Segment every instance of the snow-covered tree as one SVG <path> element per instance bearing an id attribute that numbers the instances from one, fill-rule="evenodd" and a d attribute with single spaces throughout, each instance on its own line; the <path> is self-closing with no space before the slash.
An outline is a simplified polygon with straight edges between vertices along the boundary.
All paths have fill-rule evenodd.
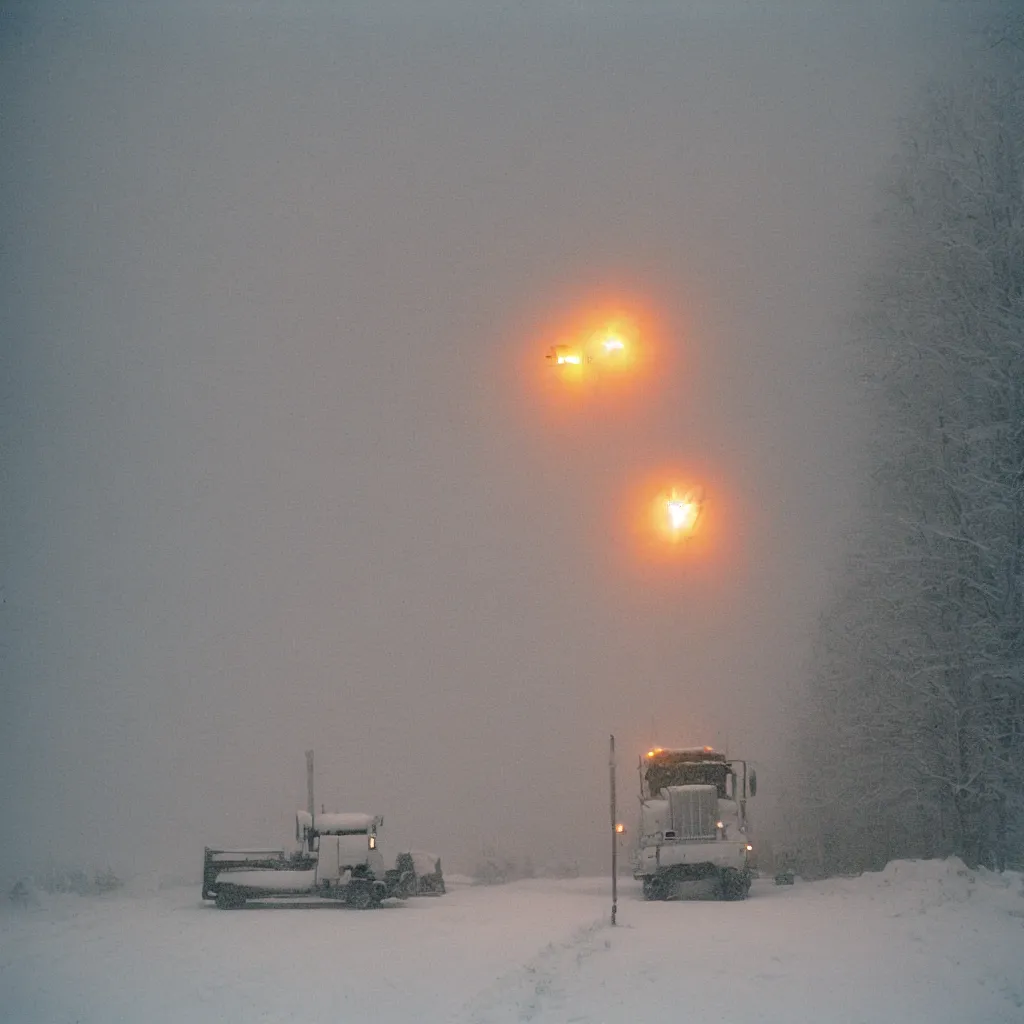
<path id="1" fill-rule="evenodd" d="M 958 853 L 968 861 L 1002 865 L 1024 837 L 1024 50 L 1009 46 L 991 50 L 983 72 L 934 92 L 920 121 L 906 132 L 902 165 L 892 188 L 887 214 L 888 254 L 867 298 L 863 335 L 867 385 L 877 422 L 868 512 L 842 591 L 824 617 L 800 728 L 803 828 L 816 836 L 822 857 L 835 869 L 864 867 L 892 856 Z M 815 807 L 814 794 L 831 797 L 832 807 Z"/>

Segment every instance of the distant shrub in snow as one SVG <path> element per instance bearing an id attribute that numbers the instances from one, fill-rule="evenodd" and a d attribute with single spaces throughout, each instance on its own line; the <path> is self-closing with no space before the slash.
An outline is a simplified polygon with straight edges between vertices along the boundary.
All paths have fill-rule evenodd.
<path id="1" fill-rule="evenodd" d="M 500 853 L 493 846 L 485 846 L 472 873 L 473 883 L 484 885 L 497 885 L 519 880 L 532 879 L 537 877 L 562 879 L 579 877 L 580 871 L 578 861 L 562 862 L 544 866 L 538 870 L 531 856 L 527 854 L 520 859 Z"/>
<path id="2" fill-rule="evenodd" d="M 39 889 L 47 893 L 72 893 L 84 896 L 108 893 L 122 888 L 124 883 L 111 869 L 93 871 L 92 875 L 81 869 L 67 869 L 50 867 L 34 878 L 33 883 Z"/>
<path id="3" fill-rule="evenodd" d="M 98 872 L 94 875 L 93 882 L 94 891 L 101 893 L 111 892 L 123 887 L 123 882 L 109 868 L 104 871 Z"/>
<path id="4" fill-rule="evenodd" d="M 543 873 L 545 877 L 559 879 L 577 878 L 580 874 L 579 862 L 574 860 L 570 862 L 559 862 L 549 865 L 545 868 Z"/>
<path id="5" fill-rule="evenodd" d="M 8 897 L 11 903 L 20 907 L 27 907 L 32 900 L 32 892 L 27 884 L 22 880 L 18 880 L 8 892 Z"/>
<path id="6" fill-rule="evenodd" d="M 473 879 L 477 884 L 490 885 L 504 884 L 517 879 L 523 877 L 518 863 L 515 858 L 501 854 L 493 847 L 484 847 L 473 873 Z"/>

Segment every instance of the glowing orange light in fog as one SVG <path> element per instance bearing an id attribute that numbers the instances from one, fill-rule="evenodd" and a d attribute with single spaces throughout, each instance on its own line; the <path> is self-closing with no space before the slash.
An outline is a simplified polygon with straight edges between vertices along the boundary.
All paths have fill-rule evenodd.
<path id="1" fill-rule="evenodd" d="M 678 363 L 686 348 L 688 332 L 677 304 L 670 308 L 675 323 L 667 323 L 664 311 L 648 295 L 601 289 L 571 293 L 551 307 L 510 326 L 509 344 L 522 390 L 503 390 L 502 396 L 511 400 L 520 428 L 534 433 L 545 443 L 554 435 L 583 447 L 603 444 L 602 436 L 615 424 L 627 424 L 650 415 L 662 388 L 671 386 L 678 371 Z M 674 388 L 681 402 L 685 398 L 684 389 Z"/>
<path id="2" fill-rule="evenodd" d="M 662 582 L 700 579 L 703 585 L 719 587 L 735 573 L 739 536 L 736 501 L 717 467 L 710 463 L 696 461 L 687 466 L 666 462 L 656 463 L 648 470 L 639 472 L 625 487 L 613 521 L 609 517 L 609 526 L 623 542 L 612 549 L 617 563 L 630 575 L 639 574 L 647 587 Z"/>
<path id="3" fill-rule="evenodd" d="M 623 318 L 618 318 L 596 330 L 589 328 L 575 331 L 573 336 L 566 343 L 553 345 L 548 351 L 545 358 L 557 367 L 572 367 L 587 366 L 589 374 L 598 375 L 605 370 L 622 369 L 632 365 L 640 330 L 635 325 L 627 323 Z"/>
<path id="4" fill-rule="evenodd" d="M 683 493 L 674 488 L 659 500 L 658 505 L 662 519 L 662 530 L 672 539 L 679 540 L 690 536 L 694 532 L 703 509 L 703 490 L 699 488 L 691 488 Z"/>
<path id="5" fill-rule="evenodd" d="M 666 504 L 670 525 L 672 530 L 685 533 L 690 532 L 696 524 L 700 509 L 697 503 L 689 500 L 681 499 L 669 499 Z"/>
<path id="6" fill-rule="evenodd" d="M 556 345 L 551 348 L 546 355 L 546 359 L 558 366 L 579 366 L 583 364 L 584 360 L 582 352 L 563 345 Z"/>
<path id="7" fill-rule="evenodd" d="M 607 370 L 621 370 L 635 367 L 635 360 L 643 343 L 639 325 L 628 317 L 620 316 L 609 320 L 591 334 L 585 347 L 589 362 L 593 363 L 598 371 Z"/>
<path id="8" fill-rule="evenodd" d="M 659 375 L 666 371 L 667 350 L 655 318 L 637 303 L 609 303 L 598 300 L 585 303 L 583 313 L 576 312 L 543 330 L 542 338 L 544 362 L 547 367 L 545 388 L 550 388 L 551 399 L 558 405 L 568 401 L 604 401 L 640 400 L 640 379 L 656 368 Z M 531 358 L 540 363 L 535 346 Z"/>

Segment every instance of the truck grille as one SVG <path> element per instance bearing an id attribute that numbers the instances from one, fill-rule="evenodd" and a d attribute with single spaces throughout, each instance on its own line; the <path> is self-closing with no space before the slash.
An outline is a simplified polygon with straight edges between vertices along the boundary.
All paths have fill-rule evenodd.
<path id="1" fill-rule="evenodd" d="M 669 800 L 672 826 L 678 839 L 715 839 L 717 835 L 717 788 L 712 785 L 688 785 L 682 786 L 668 787 L 667 792 Z"/>

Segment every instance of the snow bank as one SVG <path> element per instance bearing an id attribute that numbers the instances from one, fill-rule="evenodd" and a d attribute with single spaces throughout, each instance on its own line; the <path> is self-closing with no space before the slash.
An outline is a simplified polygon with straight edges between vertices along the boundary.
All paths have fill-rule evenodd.
<path id="1" fill-rule="evenodd" d="M 937 913 L 943 908 L 968 904 L 974 907 L 986 908 L 995 913 L 1024 917 L 1024 875 L 1011 871 L 1000 874 L 983 868 L 969 869 L 958 857 L 944 860 L 910 861 L 904 860 L 890 862 L 882 871 L 861 876 L 861 886 L 866 895 L 889 902 L 894 915 Z"/>

